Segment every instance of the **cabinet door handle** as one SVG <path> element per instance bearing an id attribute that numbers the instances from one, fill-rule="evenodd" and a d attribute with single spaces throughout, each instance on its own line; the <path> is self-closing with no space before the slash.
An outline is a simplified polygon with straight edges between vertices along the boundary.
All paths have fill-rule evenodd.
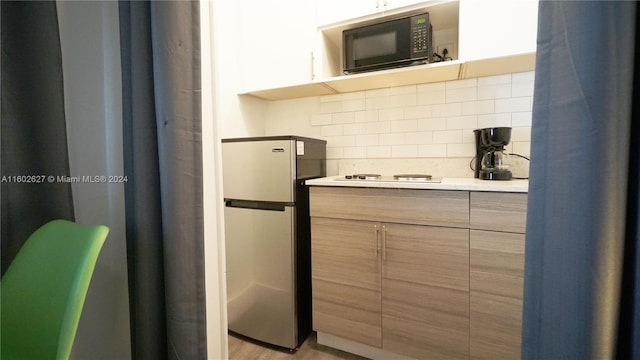
<path id="1" fill-rule="evenodd" d="M 379 252 L 379 228 L 377 224 L 375 226 L 374 224 L 374 228 L 375 246 L 374 255 L 377 259 Z"/>
<path id="2" fill-rule="evenodd" d="M 315 79 L 314 64 L 315 59 L 313 50 L 312 52 L 311 50 L 310 55 L 310 68 L 311 80 L 313 80 Z"/>
<path id="3" fill-rule="evenodd" d="M 383 261 L 386 260 L 386 236 L 387 230 L 386 225 L 382 225 L 382 253 Z"/>

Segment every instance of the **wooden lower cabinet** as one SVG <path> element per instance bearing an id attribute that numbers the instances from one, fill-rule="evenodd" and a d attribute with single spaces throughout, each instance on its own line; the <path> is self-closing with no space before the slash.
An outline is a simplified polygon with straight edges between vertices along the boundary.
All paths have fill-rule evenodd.
<path id="1" fill-rule="evenodd" d="M 340 188 L 311 187 L 310 195 L 312 258 L 313 318 L 314 330 L 383 351 L 382 359 L 397 354 L 416 359 L 519 359 L 521 344 L 525 231 L 527 193 L 488 193 L 484 192 Z M 402 206 L 407 203 L 413 211 L 407 212 Z"/>
<path id="2" fill-rule="evenodd" d="M 392 352 L 420 359 L 468 359 L 469 343 L 469 229 L 463 229 L 312 217 L 312 261 L 314 330 L 327 333 Z"/>
<path id="3" fill-rule="evenodd" d="M 312 255 L 312 290 L 313 326 L 314 330 L 324 332 L 375 347 L 382 347 L 381 317 L 381 288 L 380 261 L 376 229 L 379 229 L 379 224 L 373 222 L 313 217 L 311 221 Z"/>
<path id="4" fill-rule="evenodd" d="M 382 331 L 383 349 L 396 353 L 420 359 L 467 359 L 469 348 L 469 229 L 396 224 L 382 224 L 383 247 L 382 252 Z"/>
<path id="5" fill-rule="evenodd" d="M 475 230 L 471 230 L 470 235 L 470 354 L 472 359 L 520 359 L 521 349 L 524 257 L 525 234 Z"/>

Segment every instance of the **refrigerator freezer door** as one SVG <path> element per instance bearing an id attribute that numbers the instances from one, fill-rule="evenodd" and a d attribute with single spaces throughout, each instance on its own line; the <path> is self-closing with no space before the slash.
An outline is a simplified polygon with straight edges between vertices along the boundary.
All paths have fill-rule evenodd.
<path id="1" fill-rule="evenodd" d="M 295 140 L 266 140 L 264 141 L 255 141 L 227 142 L 222 144 L 224 193 L 224 197 L 228 199 L 235 199 L 294 203 L 294 189 L 296 172 L 295 167 L 296 155 Z"/>
<path id="2" fill-rule="evenodd" d="M 229 330 L 268 343 L 292 349 L 297 346 L 297 327 L 295 311 L 295 297 L 294 219 L 294 208 L 287 206 L 281 211 L 231 207 L 228 204 L 225 208 L 226 229 L 227 297 Z"/>

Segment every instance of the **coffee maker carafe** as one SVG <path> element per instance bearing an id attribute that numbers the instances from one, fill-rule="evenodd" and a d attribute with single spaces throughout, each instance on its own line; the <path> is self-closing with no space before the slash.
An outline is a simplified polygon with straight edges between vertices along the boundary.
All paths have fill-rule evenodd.
<path id="1" fill-rule="evenodd" d="M 511 135 L 511 127 L 496 127 L 494 128 L 486 128 L 474 130 L 476 145 L 475 172 L 473 177 L 485 180 L 509 180 L 513 177 L 510 168 L 510 161 L 508 153 L 505 152 L 505 146 L 509 143 Z"/>

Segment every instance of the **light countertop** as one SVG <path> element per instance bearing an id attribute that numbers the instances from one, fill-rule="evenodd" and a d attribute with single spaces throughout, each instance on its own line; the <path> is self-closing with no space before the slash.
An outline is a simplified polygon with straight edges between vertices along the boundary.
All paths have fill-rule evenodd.
<path id="1" fill-rule="evenodd" d="M 481 180 L 473 178 L 441 178 L 440 183 L 432 182 L 394 181 L 366 180 L 335 180 L 338 179 L 344 179 L 344 176 L 332 176 L 330 177 L 319 178 L 305 181 L 306 185 L 314 186 L 362 187 L 381 188 L 414 189 L 447 190 L 479 191 L 498 192 L 511 192 L 524 193 L 528 192 L 528 180 L 511 180 L 507 181 L 485 180 Z"/>

